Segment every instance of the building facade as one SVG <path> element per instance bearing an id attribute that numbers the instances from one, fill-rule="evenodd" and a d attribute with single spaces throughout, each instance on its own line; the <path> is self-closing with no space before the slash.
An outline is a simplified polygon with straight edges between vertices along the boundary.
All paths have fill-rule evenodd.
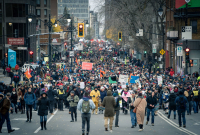
<path id="1" fill-rule="evenodd" d="M 200 1 L 196 0 L 191 0 L 188 4 L 181 2 L 178 0 L 172 0 L 170 1 L 166 0 L 166 5 L 171 9 L 174 11 L 166 10 L 166 29 L 165 27 L 167 34 L 166 47 L 165 62 L 167 67 L 172 67 L 176 72 L 177 73 L 184 74 L 186 73 L 191 74 L 195 72 L 200 72 L 200 41 Z M 190 68 L 190 64 L 186 62 L 186 54 L 185 50 L 186 48 L 190 48 L 189 55 L 189 59 L 194 61 L 193 62 L 193 66 L 191 67 Z M 182 35 L 184 31 L 184 26 L 191 26 L 192 28 L 189 35 L 184 37 Z M 179 50 L 180 52 L 179 48 L 182 48 L 182 53 L 180 57 Z"/>
<path id="2" fill-rule="evenodd" d="M 73 13 L 73 16 L 78 18 L 81 19 L 88 20 L 89 18 L 89 0 L 58 0 L 58 16 L 62 16 L 63 14 L 64 8 L 66 7 L 69 14 L 72 15 Z"/>
<path id="3" fill-rule="evenodd" d="M 12 49 L 12 50 L 16 51 L 16 62 L 21 66 L 25 62 L 29 60 L 29 51 L 37 52 L 36 51 L 36 41 L 35 37 L 30 37 L 29 35 L 35 34 L 36 30 L 36 14 L 35 16 L 36 10 L 36 4 L 35 0 L 15 0 L 17 1 L 9 0 L 0 0 L 0 9 L 1 7 L 0 14 L 0 60 L 4 59 L 4 54 L 7 53 L 8 49 Z M 18 47 L 24 47 L 23 50 Z M 36 60 L 35 56 L 33 59 Z M 7 58 L 5 60 L 7 63 Z"/>

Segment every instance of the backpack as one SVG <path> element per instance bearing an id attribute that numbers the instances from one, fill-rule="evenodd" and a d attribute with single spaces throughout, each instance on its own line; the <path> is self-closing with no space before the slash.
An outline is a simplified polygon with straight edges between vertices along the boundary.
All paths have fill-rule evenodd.
<path id="1" fill-rule="evenodd" d="M 90 104 L 89 100 L 87 101 L 83 100 L 82 107 L 82 112 L 85 113 L 89 113 L 90 109 Z"/>
<path id="2" fill-rule="evenodd" d="M 184 110 L 185 108 L 184 97 L 180 97 L 179 100 L 179 105 L 181 110 Z"/>
<path id="3" fill-rule="evenodd" d="M 197 91 L 193 91 L 195 97 L 197 97 L 199 92 L 198 89 Z"/>

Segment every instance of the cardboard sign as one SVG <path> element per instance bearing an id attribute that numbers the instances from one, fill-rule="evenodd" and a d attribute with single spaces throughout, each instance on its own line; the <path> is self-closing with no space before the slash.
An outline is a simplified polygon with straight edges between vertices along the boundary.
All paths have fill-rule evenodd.
<path id="1" fill-rule="evenodd" d="M 128 83 L 128 75 L 119 75 L 119 81 L 117 82 L 124 82 Z"/>
<path id="2" fill-rule="evenodd" d="M 82 62 L 82 69 L 85 70 L 92 70 L 93 66 L 93 63 L 86 62 Z"/>
<path id="3" fill-rule="evenodd" d="M 157 85 L 162 84 L 162 76 L 157 76 L 158 83 L 159 84 Z"/>
<path id="4" fill-rule="evenodd" d="M 84 82 L 80 82 L 80 88 L 83 89 L 85 88 L 85 83 Z"/>

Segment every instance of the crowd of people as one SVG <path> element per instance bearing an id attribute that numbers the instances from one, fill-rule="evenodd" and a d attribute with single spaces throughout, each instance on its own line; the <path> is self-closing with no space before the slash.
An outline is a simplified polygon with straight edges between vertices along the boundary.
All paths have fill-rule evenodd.
<path id="1" fill-rule="evenodd" d="M 38 111 L 40 118 L 41 130 L 47 130 L 47 125 L 46 127 L 48 111 L 52 116 L 55 110 L 63 111 L 63 108 L 69 108 L 69 114 L 71 114 L 71 122 L 77 122 L 77 109 L 81 112 L 82 122 L 82 133 L 85 135 L 85 123 L 87 123 L 87 129 L 86 134 L 88 135 L 90 130 L 90 120 L 91 114 L 104 114 L 105 124 L 104 122 L 105 131 L 112 131 L 113 122 L 115 116 L 115 127 L 119 127 L 120 109 L 126 115 L 130 112 L 130 118 L 131 128 L 135 128 L 138 124 L 139 128 L 139 132 L 143 130 L 145 115 L 147 115 L 146 120 L 146 126 L 149 122 L 151 116 L 151 125 L 154 126 L 155 121 L 154 117 L 158 115 L 158 110 L 163 109 L 170 120 L 172 110 L 174 113 L 174 119 L 176 119 L 176 111 L 178 114 L 178 118 L 179 126 L 186 127 L 186 122 L 185 113 L 190 116 L 194 109 L 194 114 L 198 113 L 200 97 L 200 78 L 198 73 L 187 75 L 174 74 L 173 69 L 168 68 L 164 71 L 159 69 L 154 72 L 151 68 L 152 64 L 137 60 L 130 56 L 126 56 L 129 62 L 121 63 L 117 58 L 119 57 L 116 52 L 99 51 L 94 49 L 92 52 L 82 54 L 84 59 L 82 61 L 89 60 L 93 65 L 92 70 L 82 70 L 81 61 L 76 58 L 72 68 L 70 61 L 61 62 L 61 66 L 54 63 L 50 65 L 39 63 L 41 65 L 33 69 L 28 69 L 31 76 L 29 79 L 22 73 L 18 70 L 12 75 L 10 84 L 8 85 L 3 82 L 0 82 L 0 112 L 1 116 L 0 131 L 5 120 L 7 121 L 9 133 L 13 131 L 10 124 L 9 114 L 17 113 L 26 114 L 27 118 L 27 122 L 31 123 L 32 117 L 32 110 Z M 127 75 L 129 78 L 125 84 L 119 81 L 120 75 Z M 139 80 L 134 83 L 130 83 L 131 76 L 138 76 Z M 157 78 L 161 76 L 161 80 Z"/>

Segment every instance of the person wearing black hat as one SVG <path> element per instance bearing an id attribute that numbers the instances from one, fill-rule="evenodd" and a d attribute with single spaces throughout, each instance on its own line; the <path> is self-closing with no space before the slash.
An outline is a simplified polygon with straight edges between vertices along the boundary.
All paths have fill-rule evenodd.
<path id="1" fill-rule="evenodd" d="M 5 99 L 3 94 L 0 94 L 0 113 L 1 117 L 0 126 L 0 133 L 2 133 L 2 127 L 6 119 L 7 125 L 7 129 L 9 134 L 10 133 L 14 131 L 15 131 L 15 130 L 11 128 L 11 125 L 9 115 L 9 111 L 11 103 L 9 97 L 10 99 L 11 95 L 10 93 L 7 93 L 7 97 Z"/>
<path id="2" fill-rule="evenodd" d="M 179 126 L 180 128 L 182 126 L 181 117 L 183 118 L 183 126 L 185 129 L 186 125 L 185 113 L 186 109 L 187 99 L 184 95 L 182 91 L 181 92 L 180 90 L 179 95 L 180 96 L 176 97 L 175 101 L 177 108 L 178 112 L 178 116 Z"/>
<path id="3" fill-rule="evenodd" d="M 77 121 L 77 105 L 79 101 L 79 97 L 77 95 L 76 96 L 74 91 L 73 90 L 72 92 L 71 90 L 70 95 L 71 96 L 67 97 L 67 101 L 69 102 L 71 114 L 71 119 L 73 119 L 69 122 L 74 122 L 74 119 L 73 114 L 75 114 L 75 121 Z"/>
<path id="4" fill-rule="evenodd" d="M 43 126 L 45 130 L 47 130 L 46 125 L 48 112 L 49 106 L 49 101 L 47 97 L 47 93 L 43 92 L 41 95 L 41 98 L 38 99 L 38 101 L 37 105 L 39 106 L 38 113 L 38 114 L 40 117 L 41 130 L 43 130 Z"/>

